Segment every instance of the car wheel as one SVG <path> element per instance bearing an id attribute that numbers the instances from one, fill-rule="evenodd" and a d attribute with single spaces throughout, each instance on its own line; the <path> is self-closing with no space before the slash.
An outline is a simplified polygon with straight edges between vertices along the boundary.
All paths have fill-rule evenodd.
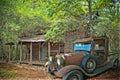
<path id="1" fill-rule="evenodd" d="M 119 64 L 119 60 L 117 59 L 115 60 L 114 61 L 112 67 L 112 69 L 117 69 Z"/>
<path id="2" fill-rule="evenodd" d="M 47 72 L 53 75 L 53 72 L 50 68 L 50 66 L 47 67 Z"/>
<path id="3" fill-rule="evenodd" d="M 74 70 L 67 73 L 67 74 L 63 76 L 62 80 L 84 80 L 82 72 L 81 72 L 78 70 Z"/>
<path id="4" fill-rule="evenodd" d="M 95 70 L 97 65 L 95 59 L 91 56 L 87 56 L 83 58 L 82 63 L 82 67 L 86 72 L 91 73 Z"/>
<path id="5" fill-rule="evenodd" d="M 51 73 L 51 71 L 50 66 L 47 66 L 47 72 L 50 73 Z"/>

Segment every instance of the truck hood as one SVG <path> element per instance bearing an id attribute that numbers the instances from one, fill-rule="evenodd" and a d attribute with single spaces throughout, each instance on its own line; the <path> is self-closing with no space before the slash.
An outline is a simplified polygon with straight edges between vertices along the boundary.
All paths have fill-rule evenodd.
<path id="1" fill-rule="evenodd" d="M 86 56 L 87 54 L 91 54 L 89 52 L 85 51 L 77 51 L 72 53 L 68 53 L 60 54 L 56 55 L 56 58 L 62 57 L 64 59 L 67 57 L 80 56 Z"/>
<path id="2" fill-rule="evenodd" d="M 60 58 L 61 56 L 63 58 L 65 62 L 64 66 L 69 65 L 80 65 L 83 58 L 85 56 L 90 53 L 86 52 L 87 51 L 80 51 L 78 52 L 72 53 L 68 53 L 57 55 L 56 54 L 56 58 Z"/>

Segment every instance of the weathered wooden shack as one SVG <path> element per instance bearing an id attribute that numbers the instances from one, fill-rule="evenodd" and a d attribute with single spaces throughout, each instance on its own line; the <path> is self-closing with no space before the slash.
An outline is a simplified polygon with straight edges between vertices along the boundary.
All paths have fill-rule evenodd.
<path id="1" fill-rule="evenodd" d="M 66 53 L 73 53 L 74 52 L 73 49 L 73 43 L 75 40 L 80 39 L 85 37 L 85 31 L 80 29 L 74 29 L 76 30 L 71 30 L 70 32 L 70 30 L 66 32 L 65 37 L 64 51 Z"/>
<path id="2" fill-rule="evenodd" d="M 19 44 L 20 52 L 20 62 L 24 62 L 32 64 L 36 63 L 37 64 L 39 62 L 48 60 L 48 58 L 50 55 L 54 55 L 64 52 L 60 50 L 65 50 L 61 48 L 65 47 L 63 45 L 65 44 L 61 43 L 53 43 L 52 41 L 48 40 L 47 41 L 44 37 L 44 35 L 38 35 L 37 37 L 31 38 L 25 38 L 20 40 L 20 46 Z"/>
<path id="3" fill-rule="evenodd" d="M 73 42 L 78 39 L 85 37 L 85 32 L 83 30 L 79 29 L 74 29 L 76 30 L 73 30 L 66 32 L 65 37 L 65 41 L 66 42 L 62 43 L 61 42 L 55 43 L 48 39 L 47 41 L 44 37 L 44 35 L 39 35 L 35 37 L 31 38 L 24 38 L 20 39 L 18 47 L 17 54 L 19 54 L 19 58 L 18 62 L 19 61 L 22 63 L 37 64 L 41 63 L 43 60 L 43 62 L 48 60 L 48 57 L 51 55 L 61 54 L 62 52 L 62 54 L 65 53 L 70 53 L 74 52 L 73 49 Z M 11 57 L 10 53 L 9 52 L 9 62 Z"/>

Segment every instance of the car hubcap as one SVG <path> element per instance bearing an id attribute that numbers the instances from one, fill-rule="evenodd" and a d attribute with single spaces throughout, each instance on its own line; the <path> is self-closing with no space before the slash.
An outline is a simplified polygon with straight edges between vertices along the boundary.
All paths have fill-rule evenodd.
<path id="1" fill-rule="evenodd" d="M 80 76 L 76 75 L 75 75 L 69 80 L 79 80 L 80 78 Z"/>
<path id="2" fill-rule="evenodd" d="M 117 60 L 116 60 L 113 66 L 116 67 L 118 66 L 118 64 Z"/>
<path id="3" fill-rule="evenodd" d="M 95 62 L 91 59 L 90 59 L 87 64 L 87 68 L 89 69 L 93 69 L 95 65 Z"/>

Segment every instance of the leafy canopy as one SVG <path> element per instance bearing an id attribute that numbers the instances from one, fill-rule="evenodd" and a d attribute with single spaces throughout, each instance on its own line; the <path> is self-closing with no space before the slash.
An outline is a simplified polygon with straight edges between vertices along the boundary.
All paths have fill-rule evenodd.
<path id="1" fill-rule="evenodd" d="M 33 32 L 33 35 L 35 32 L 35 34 L 46 33 L 46 37 L 58 40 L 64 40 L 60 37 L 63 37 L 65 32 L 68 30 L 72 30 L 79 27 L 80 29 L 85 27 L 85 25 L 89 23 L 89 16 L 86 18 L 85 14 L 89 14 L 90 7 L 92 12 L 98 11 L 99 15 L 98 19 L 93 23 L 95 24 L 91 26 L 95 35 L 106 35 L 110 36 L 111 34 L 110 35 L 111 30 L 118 28 L 119 28 L 119 21 L 120 17 L 119 10 L 119 0 L 1 0 L 0 7 L 0 11 L 2 12 L 1 23 L 2 23 L 0 29 L 1 27 L 1 35 L 5 34 L 4 35 L 3 37 L 7 36 L 11 36 L 6 34 L 8 34 L 11 32 L 13 34 L 17 32 L 18 33 L 14 35 L 18 37 L 18 35 L 23 37 L 24 35 L 26 36 L 30 36 L 29 33 Z M 7 28 L 10 30 L 11 27 L 13 31 L 8 31 L 9 33 L 7 33 L 7 31 L 6 27 Z M 91 14 L 93 18 L 95 16 Z M 2 29 L 6 30 L 6 31 L 2 31 Z M 35 30 L 39 29 L 38 30 L 38 31 Z M 90 6 L 88 5 L 91 4 Z"/>

